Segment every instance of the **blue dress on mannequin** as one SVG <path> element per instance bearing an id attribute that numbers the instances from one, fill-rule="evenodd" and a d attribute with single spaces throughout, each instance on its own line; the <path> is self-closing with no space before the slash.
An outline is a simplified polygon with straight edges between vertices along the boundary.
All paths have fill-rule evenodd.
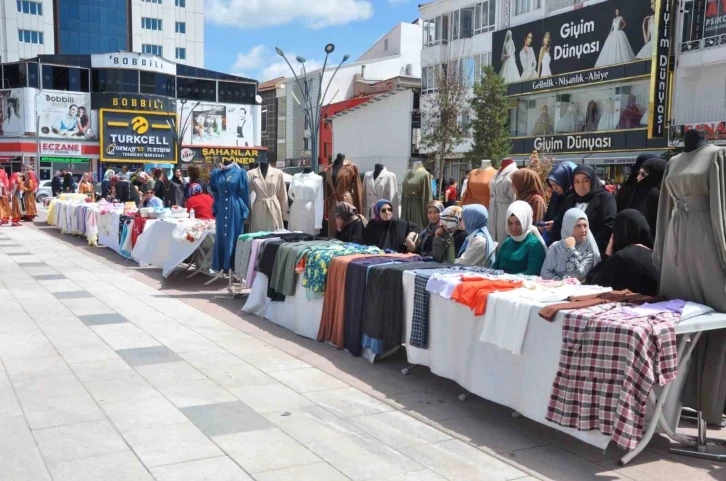
<path id="1" fill-rule="evenodd" d="M 212 268 L 216 271 L 229 270 L 233 269 L 235 248 L 238 237 L 243 233 L 245 221 L 249 215 L 249 186 L 247 172 L 235 164 L 212 171 L 210 179 L 209 189 L 214 199 L 213 211 L 216 219 L 216 236 Z"/>

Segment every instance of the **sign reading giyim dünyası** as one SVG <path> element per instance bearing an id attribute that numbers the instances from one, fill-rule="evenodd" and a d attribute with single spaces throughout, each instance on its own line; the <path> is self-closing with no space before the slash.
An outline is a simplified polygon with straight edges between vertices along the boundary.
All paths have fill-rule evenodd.
<path id="1" fill-rule="evenodd" d="M 173 129 L 176 124 L 176 119 L 174 114 L 156 112 L 144 112 L 120 110 L 111 110 L 101 109 L 100 114 L 101 135 L 100 154 L 101 161 L 107 162 L 170 163 L 176 162 L 177 154 L 176 138 Z"/>
<path id="2" fill-rule="evenodd" d="M 652 61 L 652 71 L 650 91 L 649 114 L 649 138 L 667 138 L 669 84 L 671 73 L 671 41 L 675 24 L 675 18 L 672 14 L 672 8 L 673 0 L 656 0 L 656 53 Z"/>

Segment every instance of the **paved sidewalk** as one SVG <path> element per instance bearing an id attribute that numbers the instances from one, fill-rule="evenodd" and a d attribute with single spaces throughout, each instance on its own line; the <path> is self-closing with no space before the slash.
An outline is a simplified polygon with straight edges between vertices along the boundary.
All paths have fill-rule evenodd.
<path id="1" fill-rule="evenodd" d="M 724 466 L 666 455 L 667 443 L 662 437 L 628 467 L 617 467 L 618 450 L 603 453 L 527 419 L 512 419 L 508 410 L 473 396 L 463 404 L 456 399 L 461 389 L 421 368 L 403 377 L 404 357 L 374 366 L 325 345 L 299 337 L 254 316 L 237 317 L 241 301 L 212 302 L 213 289 L 201 287 L 202 279 L 185 280 L 181 276 L 162 282 L 157 269 L 140 269 L 108 250 L 88 248 L 83 241 L 39 225 L 0 229 L 0 481 L 251 480 L 279 481 L 376 480 L 416 481 L 465 480 L 480 481 L 585 480 L 688 481 L 726 479 Z"/>

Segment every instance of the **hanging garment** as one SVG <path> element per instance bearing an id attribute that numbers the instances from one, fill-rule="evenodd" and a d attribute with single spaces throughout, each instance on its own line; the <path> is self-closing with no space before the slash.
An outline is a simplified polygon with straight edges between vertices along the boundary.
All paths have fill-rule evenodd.
<path id="1" fill-rule="evenodd" d="M 468 306 L 474 311 L 475 316 L 480 316 L 486 311 L 488 295 L 494 292 L 499 292 L 511 290 L 521 287 L 523 285 L 521 281 L 497 280 L 484 279 L 477 276 L 461 275 L 462 282 L 455 288 L 451 298 L 457 302 Z"/>
<path id="2" fill-rule="evenodd" d="M 427 204 L 432 200 L 431 181 L 431 175 L 422 167 L 415 171 L 409 170 L 402 182 L 402 199 L 401 218 L 405 219 L 418 226 L 424 226 L 428 225 L 427 214 Z"/>
<path id="3" fill-rule="evenodd" d="M 470 204 L 481 204 L 490 209 L 490 181 L 497 173 L 496 169 L 492 167 L 488 167 L 483 169 L 474 169 L 470 174 L 468 179 L 467 188 L 461 200 L 462 206 Z"/>
<path id="4" fill-rule="evenodd" d="M 284 228 L 284 220 L 287 220 L 287 211 L 288 207 L 287 194 L 282 171 L 272 167 L 268 167 L 267 174 L 263 175 L 262 169 L 259 167 L 248 172 L 250 193 L 254 192 L 255 196 L 250 215 L 250 232 L 275 230 Z"/>
<path id="5" fill-rule="evenodd" d="M 660 194 L 653 262 L 661 271 L 659 292 L 662 296 L 705 304 L 719 312 L 726 312 L 726 233 L 724 229 L 726 214 L 726 149 L 709 145 L 690 152 L 684 152 L 672 158 L 667 165 Z M 720 423 L 726 397 L 726 330 L 716 330 L 703 335 L 694 357 L 705 361 L 702 375 L 704 417 L 708 423 Z M 693 389 L 687 386 L 684 397 L 688 398 Z"/>
<path id="6" fill-rule="evenodd" d="M 334 218 L 335 207 L 337 203 L 343 201 L 355 206 L 358 212 L 364 212 L 363 205 L 362 190 L 363 192 L 362 184 L 357 166 L 348 159 L 345 159 L 336 174 L 334 164 L 329 165 L 324 174 L 325 184 L 325 216 L 328 221 L 328 236 L 334 239 L 336 231 L 336 224 Z"/>
<path id="7" fill-rule="evenodd" d="M 288 228 L 292 231 L 298 231 L 314 235 L 322 228 L 324 209 L 324 191 L 323 178 L 313 172 L 308 173 L 299 173 L 294 175 L 289 187 L 288 196 L 293 202 L 290 207 L 290 211 Z"/>
<path id="8" fill-rule="evenodd" d="M 364 192 L 364 197 L 366 205 L 365 215 L 368 220 L 372 220 L 374 216 L 373 207 L 379 200 L 390 200 L 394 218 L 399 218 L 399 208 L 397 179 L 395 174 L 389 171 L 384 167 L 379 174 L 374 180 L 374 172 L 372 171 L 365 173 L 363 184 Z"/>
<path id="9" fill-rule="evenodd" d="M 500 168 L 499 172 L 492 178 L 489 184 L 489 188 L 491 193 L 491 206 L 489 210 L 490 219 L 488 225 L 489 230 L 494 241 L 501 243 L 507 236 L 505 229 L 506 227 L 506 212 L 510 204 L 516 200 L 516 196 L 512 187 L 511 175 L 519 169 L 513 161 L 510 165 Z"/>
<path id="10" fill-rule="evenodd" d="M 216 235 L 213 260 L 213 270 L 218 271 L 223 270 L 227 271 L 233 268 L 235 248 L 237 240 L 244 228 L 244 223 L 249 215 L 249 185 L 246 171 L 234 164 L 229 166 L 214 170 L 210 179 L 210 190 L 214 198 L 214 212 L 216 223 Z"/>

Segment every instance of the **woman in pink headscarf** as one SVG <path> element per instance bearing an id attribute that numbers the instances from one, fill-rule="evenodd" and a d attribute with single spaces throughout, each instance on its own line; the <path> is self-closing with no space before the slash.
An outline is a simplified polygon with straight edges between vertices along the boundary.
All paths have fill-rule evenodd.
<path id="1" fill-rule="evenodd" d="M 9 223 L 10 208 L 9 197 L 10 199 L 9 180 L 5 171 L 0 168 L 0 226 Z"/>

